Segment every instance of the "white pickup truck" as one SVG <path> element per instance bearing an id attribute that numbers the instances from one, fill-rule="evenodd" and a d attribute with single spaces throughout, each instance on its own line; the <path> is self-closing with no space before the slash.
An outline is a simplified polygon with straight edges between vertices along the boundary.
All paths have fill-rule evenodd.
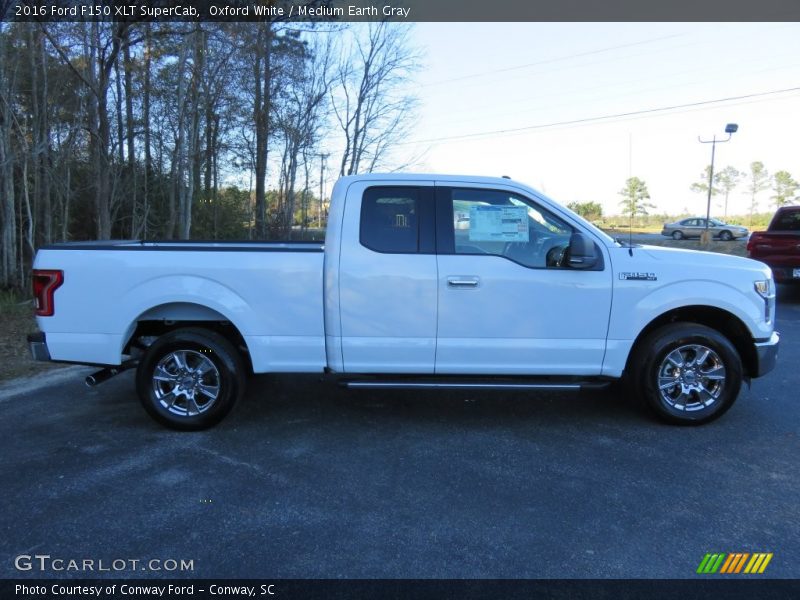
<path id="1" fill-rule="evenodd" d="M 613 239 L 572 212 L 526 186 L 506 178 L 395 174 L 343 177 L 334 186 L 325 243 L 124 241 L 54 244 L 38 251 L 32 277 L 40 332 L 28 338 L 35 358 L 103 367 L 86 381 L 91 386 L 129 367 L 137 367 L 137 391 L 146 410 L 161 423 L 177 429 L 202 429 L 220 421 L 243 393 L 249 373 L 327 373 L 345 386 L 367 388 L 575 389 L 626 381 L 624 389 L 640 398 L 661 418 L 674 423 L 704 423 L 722 415 L 736 400 L 743 380 L 762 376 L 774 367 L 780 339 L 774 330 L 775 289 L 770 269 L 761 263 L 740 257 L 627 244 Z"/>

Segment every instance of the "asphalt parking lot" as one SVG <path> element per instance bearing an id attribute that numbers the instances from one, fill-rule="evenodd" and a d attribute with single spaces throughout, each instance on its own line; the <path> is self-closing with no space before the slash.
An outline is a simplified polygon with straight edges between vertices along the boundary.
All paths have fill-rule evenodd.
<path id="1" fill-rule="evenodd" d="M 611 392 L 571 393 L 355 392 L 342 390 L 311 377 L 256 378 L 239 408 L 216 429 L 199 433 L 177 433 L 160 428 L 139 408 L 130 372 L 89 390 L 76 370 L 52 385 L 21 393 L 0 392 L 0 488 L 4 500 L 0 524 L 0 578 L 93 575 L 89 573 L 17 571 L 16 556 L 42 554 L 61 559 L 193 561 L 192 572 L 142 571 L 140 565 L 116 574 L 123 577 L 466 578 L 692 578 L 706 552 L 774 552 L 764 577 L 800 577 L 800 370 L 800 289 L 779 288 L 778 328 L 784 336 L 777 370 L 743 390 L 736 405 L 720 421 L 696 429 L 662 425 Z"/>

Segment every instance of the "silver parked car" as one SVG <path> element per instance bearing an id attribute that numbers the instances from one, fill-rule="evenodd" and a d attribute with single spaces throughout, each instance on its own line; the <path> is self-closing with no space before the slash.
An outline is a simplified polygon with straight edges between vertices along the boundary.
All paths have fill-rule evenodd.
<path id="1" fill-rule="evenodd" d="M 675 223 L 665 223 L 662 231 L 662 235 L 669 236 L 677 240 L 694 237 L 700 237 L 706 226 L 706 218 L 687 218 Z M 725 241 L 749 236 L 749 231 L 746 227 L 735 225 L 730 225 L 716 219 L 709 219 L 709 224 L 708 228 L 711 232 L 713 237 L 718 237 L 720 240 Z"/>

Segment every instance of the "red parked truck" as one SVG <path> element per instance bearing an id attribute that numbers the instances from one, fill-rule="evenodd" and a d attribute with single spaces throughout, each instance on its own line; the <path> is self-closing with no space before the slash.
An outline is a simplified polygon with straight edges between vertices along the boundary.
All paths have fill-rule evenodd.
<path id="1" fill-rule="evenodd" d="M 779 208 L 776 212 L 766 231 L 752 233 L 747 243 L 748 256 L 764 263 L 771 267 L 776 282 L 800 282 L 800 206 L 785 206 Z"/>

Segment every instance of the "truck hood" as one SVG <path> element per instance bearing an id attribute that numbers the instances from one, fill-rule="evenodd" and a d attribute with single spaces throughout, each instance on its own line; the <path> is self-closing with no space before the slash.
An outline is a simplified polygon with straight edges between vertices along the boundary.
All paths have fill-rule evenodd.
<path id="1" fill-rule="evenodd" d="M 690 269 L 711 269 L 728 270 L 732 269 L 741 270 L 747 270 L 757 273 L 762 273 L 766 277 L 770 276 L 771 272 L 768 266 L 761 262 L 747 258 L 712 252 L 643 245 L 633 250 L 635 256 L 637 251 L 646 253 L 651 259 L 668 262 L 672 265 L 684 265 Z"/>

